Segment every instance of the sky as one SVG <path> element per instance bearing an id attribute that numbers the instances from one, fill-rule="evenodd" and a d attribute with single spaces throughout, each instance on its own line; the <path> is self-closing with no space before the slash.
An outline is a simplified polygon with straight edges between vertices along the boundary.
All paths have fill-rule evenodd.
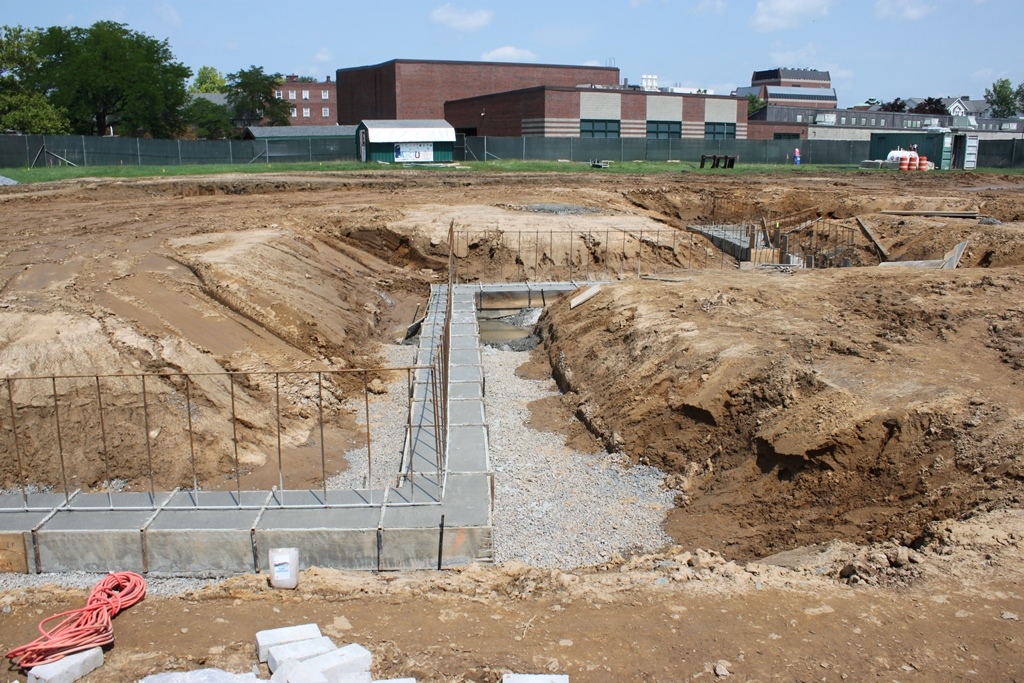
<path id="1" fill-rule="evenodd" d="M 570 3 L 547 0 L 393 0 L 280 2 L 204 0 L 41 0 L 5 4 L 0 23 L 27 27 L 86 26 L 103 19 L 126 23 L 130 29 L 167 41 L 176 59 L 194 71 L 207 64 L 226 74 L 256 65 L 269 72 L 325 78 L 339 68 L 369 65 L 396 59 L 478 60 L 616 66 L 622 78 L 638 85 L 645 74 L 658 76 L 659 85 L 707 88 L 720 95 L 750 84 L 752 71 L 780 67 L 828 69 L 842 108 L 873 98 L 969 96 L 978 100 L 997 78 L 1009 78 L 1015 86 L 1024 81 L 1024 44 L 1019 39 L 1024 20 L 1024 2 L 1017 0 L 585 0 Z"/>

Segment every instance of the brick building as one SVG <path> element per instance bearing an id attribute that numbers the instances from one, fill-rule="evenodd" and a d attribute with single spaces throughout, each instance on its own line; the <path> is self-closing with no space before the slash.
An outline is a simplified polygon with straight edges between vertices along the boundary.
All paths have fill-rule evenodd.
<path id="1" fill-rule="evenodd" d="M 541 86 L 450 101 L 444 105 L 444 117 L 460 133 L 470 136 L 516 137 L 521 136 L 673 139 L 745 139 L 747 135 L 747 99 L 737 97 L 671 93 L 622 87 L 565 87 Z"/>
<path id="2" fill-rule="evenodd" d="M 337 70 L 337 116 L 333 122 L 343 124 L 356 124 L 365 119 L 439 119 L 445 117 L 445 102 L 539 86 L 572 87 L 587 84 L 615 87 L 619 82 L 619 69 L 612 67 L 597 67 L 585 66 L 397 59 L 385 63 Z"/>
<path id="3" fill-rule="evenodd" d="M 788 106 L 810 108 L 835 109 L 838 105 L 837 95 L 831 84 L 829 72 L 810 69 L 777 68 L 768 70 L 753 72 L 750 87 L 737 88 L 736 96 L 746 97 L 750 94 L 754 94 L 770 105 Z"/>
<path id="4" fill-rule="evenodd" d="M 274 95 L 279 99 L 284 99 L 292 103 L 291 125 L 300 126 L 313 126 L 332 125 L 338 123 L 337 114 L 337 90 L 329 75 L 323 82 L 300 82 L 298 75 L 287 75 L 284 83 L 279 86 Z"/>

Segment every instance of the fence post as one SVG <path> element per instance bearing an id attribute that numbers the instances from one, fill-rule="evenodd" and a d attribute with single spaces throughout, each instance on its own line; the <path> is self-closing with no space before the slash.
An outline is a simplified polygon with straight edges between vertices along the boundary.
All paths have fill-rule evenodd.
<path id="1" fill-rule="evenodd" d="M 140 139 L 136 137 L 137 147 L 137 155 L 138 165 L 140 166 L 142 165 L 141 154 L 141 146 Z"/>
<path id="2" fill-rule="evenodd" d="M 269 166 L 270 163 L 269 150 L 269 140 L 265 140 L 265 150 L 266 162 Z"/>
<path id="3" fill-rule="evenodd" d="M 569 136 L 569 158 L 570 162 L 574 161 L 573 154 L 573 138 Z"/>
<path id="4" fill-rule="evenodd" d="M 82 161 L 83 161 L 82 165 L 87 166 L 86 146 L 85 141 L 85 135 L 81 136 L 83 153 Z"/>
<path id="5" fill-rule="evenodd" d="M 488 137 L 484 136 L 483 141 L 484 145 L 483 146 L 483 161 L 486 162 L 488 161 L 487 156 L 487 138 Z"/>
<path id="6" fill-rule="evenodd" d="M 526 161 L 526 137 L 525 134 L 522 138 L 522 160 Z"/>
<path id="7" fill-rule="evenodd" d="M 180 166 L 182 165 L 181 148 L 181 143 L 180 138 L 177 142 L 178 157 L 179 165 Z"/>
<path id="8" fill-rule="evenodd" d="M 309 157 L 309 161 L 312 162 L 312 138 L 308 138 L 307 141 L 308 141 Z"/>

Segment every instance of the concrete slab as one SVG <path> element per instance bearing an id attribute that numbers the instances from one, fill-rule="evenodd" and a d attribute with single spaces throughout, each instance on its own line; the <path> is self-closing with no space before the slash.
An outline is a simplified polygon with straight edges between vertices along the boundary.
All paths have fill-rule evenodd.
<path id="1" fill-rule="evenodd" d="M 455 383 L 465 382 L 480 383 L 484 382 L 484 372 L 482 366 L 453 366 L 449 369 L 449 378 L 450 382 Z"/>
<path id="2" fill-rule="evenodd" d="M 482 383 L 476 382 L 460 382 L 450 384 L 449 389 L 449 399 L 476 399 L 483 398 L 483 387 Z"/>
<path id="3" fill-rule="evenodd" d="M 448 461 L 447 466 L 449 472 L 487 472 L 490 468 L 488 446 L 487 426 L 481 425 L 454 425 L 450 427 L 448 439 Z"/>
<path id="4" fill-rule="evenodd" d="M 449 425 L 477 425 L 484 424 L 485 420 L 483 400 L 474 399 L 466 399 L 462 400 L 449 400 Z"/>
<path id="5" fill-rule="evenodd" d="M 305 661 L 338 648 L 331 639 L 325 636 L 271 647 L 268 652 L 267 661 L 268 666 L 272 673 L 284 662 L 290 660 Z"/>
<path id="6" fill-rule="evenodd" d="M 258 660 L 266 663 L 270 648 L 283 644 L 316 638 L 322 635 L 318 625 L 314 623 L 296 625 L 258 631 L 255 637 Z"/>
<path id="7" fill-rule="evenodd" d="M 478 366 L 482 365 L 481 353 L 479 349 L 460 349 L 452 351 L 450 355 L 450 361 L 452 365 L 467 366 L 465 365 Z"/>
<path id="8" fill-rule="evenodd" d="M 488 474 L 474 474 L 458 475 L 449 473 L 446 484 L 444 512 L 446 516 L 446 525 L 454 527 L 469 526 L 490 526 L 491 476 Z"/>

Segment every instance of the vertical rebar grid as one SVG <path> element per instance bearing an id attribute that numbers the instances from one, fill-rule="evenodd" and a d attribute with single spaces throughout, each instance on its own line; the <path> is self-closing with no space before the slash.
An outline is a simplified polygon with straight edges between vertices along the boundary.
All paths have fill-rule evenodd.
<path id="1" fill-rule="evenodd" d="M 318 406 L 319 426 L 321 461 L 322 488 L 325 504 L 327 501 L 326 451 L 325 450 L 324 435 L 323 391 L 322 372 L 317 371 L 318 391 Z M 367 425 L 369 434 L 369 415 L 367 415 Z M 368 454 L 369 452 L 369 439 L 368 441 Z"/>
<path id="2" fill-rule="evenodd" d="M 146 376 L 144 373 L 141 377 L 145 440 L 150 484 L 151 505 L 155 508 L 155 486 L 150 436 L 147 393 L 146 388 Z"/>
<path id="3" fill-rule="evenodd" d="M 370 416 L 368 378 L 367 372 L 362 372 L 366 427 L 366 434 L 368 471 L 367 478 L 367 487 L 371 492 L 371 497 L 373 488 L 372 467 L 371 434 Z"/>
<path id="4" fill-rule="evenodd" d="M 199 489 L 196 464 L 195 460 L 194 437 L 194 428 L 192 416 L 191 389 L 191 382 L 190 378 L 187 374 L 185 377 L 186 393 L 186 408 L 188 424 L 190 459 L 193 477 L 193 494 L 198 505 L 198 499 Z"/>
<path id="5" fill-rule="evenodd" d="M 61 427 L 60 425 L 58 396 L 56 386 L 56 377 L 51 377 L 55 412 L 54 416 L 56 429 L 56 437 L 61 475 L 66 501 L 67 504 L 70 499 L 67 484 L 65 464 L 63 453 Z"/>
<path id="6" fill-rule="evenodd" d="M 17 433 L 17 427 L 16 414 L 13 396 L 13 379 L 8 377 L 6 381 L 7 385 L 11 422 L 12 435 L 18 467 L 18 476 L 22 483 L 23 502 L 26 508 L 28 507 L 28 481 L 25 474 L 20 446 Z"/>
<path id="7" fill-rule="evenodd" d="M 278 485 L 281 498 L 281 504 L 284 504 L 283 496 L 284 497 L 282 452 L 281 429 L 280 389 L 280 388 L 280 372 L 275 372 L 275 402 L 276 424 L 277 457 L 278 475 Z"/>
<path id="8" fill-rule="evenodd" d="M 109 462 L 109 454 L 107 444 L 105 425 L 105 420 L 103 410 L 101 386 L 98 374 L 95 379 L 97 394 L 97 404 L 101 437 L 101 442 L 103 454 L 105 473 L 108 502 L 108 507 L 113 508 L 112 495 L 111 489 L 112 483 Z"/>
<path id="9" fill-rule="evenodd" d="M 235 392 L 234 373 L 229 373 L 230 394 L 232 433 L 233 448 L 237 501 L 239 504 L 241 499 L 240 494 L 240 470 L 237 431 L 237 420 L 235 400 Z"/>

